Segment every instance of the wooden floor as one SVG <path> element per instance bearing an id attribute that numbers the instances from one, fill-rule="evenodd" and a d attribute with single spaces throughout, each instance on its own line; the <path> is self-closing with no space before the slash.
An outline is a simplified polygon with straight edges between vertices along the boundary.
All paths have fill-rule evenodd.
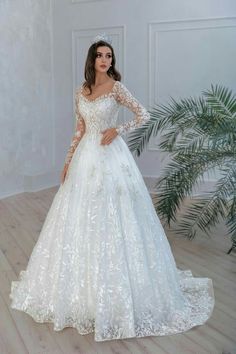
<path id="1" fill-rule="evenodd" d="M 21 354 L 25 353 L 36 354 L 111 354 L 162 354 L 166 353 L 175 354 L 236 354 L 236 253 L 225 254 L 230 247 L 230 242 L 227 237 L 223 236 L 225 231 L 223 226 L 217 229 L 211 239 L 201 238 L 191 241 L 168 235 L 177 266 L 182 269 L 191 269 L 195 276 L 212 278 L 214 287 L 216 303 L 212 316 L 205 325 L 196 327 L 182 334 L 160 337 L 149 337 L 136 339 L 116 340 L 95 343 L 93 334 L 82 336 L 74 328 L 68 328 L 56 333 L 50 323 L 40 324 L 33 321 L 30 316 L 20 311 L 14 310 L 9 307 L 10 301 L 9 296 L 11 280 L 16 280 L 20 271 L 26 268 L 29 257 L 36 242 L 45 218 L 57 189 L 56 187 L 35 193 L 25 193 L 0 200 L 0 354 Z"/>

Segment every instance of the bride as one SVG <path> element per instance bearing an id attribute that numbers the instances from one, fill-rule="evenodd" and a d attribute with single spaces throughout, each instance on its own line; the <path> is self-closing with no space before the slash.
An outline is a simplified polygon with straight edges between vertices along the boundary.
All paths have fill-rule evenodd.
<path id="1" fill-rule="evenodd" d="M 52 322 L 55 331 L 59 331 L 66 327 L 74 327 L 82 335 L 94 332 L 95 341 L 102 341 L 122 338 L 169 335 L 186 331 L 195 326 L 204 324 L 210 318 L 214 305 L 214 294 L 211 278 L 194 278 L 190 270 L 181 270 L 177 268 L 171 249 L 141 174 L 129 149 L 122 136 L 142 125 L 150 119 L 149 113 L 121 82 L 121 76 L 115 67 L 116 62 L 113 48 L 109 39 L 103 36 L 97 36 L 89 48 L 85 68 L 85 81 L 77 90 L 75 96 L 75 105 L 77 122 L 76 129 L 66 156 L 65 165 L 61 174 L 61 183 L 50 208 L 36 244 L 30 257 L 26 270 L 22 270 L 17 281 L 12 281 L 10 295 L 12 308 L 27 313 L 37 322 Z M 117 125 L 118 111 L 122 105 L 134 112 L 134 118 L 126 123 Z"/>

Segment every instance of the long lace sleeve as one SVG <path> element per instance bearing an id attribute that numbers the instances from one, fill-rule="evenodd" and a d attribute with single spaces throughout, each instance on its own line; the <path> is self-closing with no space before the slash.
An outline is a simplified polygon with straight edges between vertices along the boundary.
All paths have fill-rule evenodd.
<path id="1" fill-rule="evenodd" d="M 120 82 L 116 85 L 116 100 L 121 104 L 125 106 L 129 109 L 134 113 L 135 113 L 135 117 L 134 119 L 127 122 L 116 127 L 116 131 L 120 134 L 125 134 L 141 126 L 150 119 L 150 115 L 143 105 L 135 98 L 125 86 L 125 85 Z"/>
<path id="2" fill-rule="evenodd" d="M 69 148 L 67 152 L 65 160 L 65 164 L 67 164 L 69 165 L 72 158 L 75 150 L 84 134 L 85 130 L 85 124 L 84 120 L 79 111 L 79 94 L 80 90 L 77 90 L 75 96 L 75 105 L 76 123 L 76 127 L 75 132 L 73 137 Z"/>

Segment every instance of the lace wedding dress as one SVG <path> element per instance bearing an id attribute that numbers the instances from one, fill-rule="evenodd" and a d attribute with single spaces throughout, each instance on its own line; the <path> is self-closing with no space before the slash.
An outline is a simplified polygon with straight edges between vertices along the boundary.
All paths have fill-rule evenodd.
<path id="1" fill-rule="evenodd" d="M 91 101 L 82 94 L 82 87 L 76 91 L 76 105 L 77 127 L 66 157 L 69 168 L 65 183 L 61 184 L 55 196 L 36 244 L 32 253 L 26 270 L 21 271 L 18 280 L 12 282 L 10 295 L 12 308 L 26 312 L 37 322 L 53 322 L 54 330 L 59 331 L 66 327 L 75 327 L 81 335 L 94 332 L 95 340 L 100 341 L 122 338 L 167 335 L 183 332 L 195 326 L 204 324 L 211 315 L 214 305 L 214 293 L 211 279 L 207 278 L 193 277 L 191 270 L 181 270 L 177 268 L 167 239 L 141 174 L 129 149 L 122 136 L 146 122 L 151 117 L 147 111 L 121 82 L 115 81 L 112 91 Z M 134 119 L 117 127 L 118 110 L 122 104 L 135 113 Z M 109 145 L 101 145 L 102 131 L 110 127 L 116 127 L 118 135 Z"/>

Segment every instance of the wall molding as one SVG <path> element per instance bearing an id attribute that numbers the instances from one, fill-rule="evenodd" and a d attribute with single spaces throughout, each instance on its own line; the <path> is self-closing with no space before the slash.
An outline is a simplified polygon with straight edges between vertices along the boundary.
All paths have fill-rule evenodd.
<path id="1" fill-rule="evenodd" d="M 161 34 L 166 32 L 187 31 L 195 31 L 204 29 L 209 30 L 219 28 L 231 28 L 236 27 L 236 17 L 217 17 L 215 18 L 209 17 L 206 18 L 194 19 L 193 18 L 185 19 L 170 20 L 166 21 L 148 22 L 148 55 L 149 59 L 148 64 L 148 87 L 149 107 L 152 107 L 156 104 L 158 104 L 158 94 L 159 90 L 158 83 L 158 38 Z M 156 147 L 154 143 L 149 143 L 148 151 L 160 151 L 160 149 Z"/>

